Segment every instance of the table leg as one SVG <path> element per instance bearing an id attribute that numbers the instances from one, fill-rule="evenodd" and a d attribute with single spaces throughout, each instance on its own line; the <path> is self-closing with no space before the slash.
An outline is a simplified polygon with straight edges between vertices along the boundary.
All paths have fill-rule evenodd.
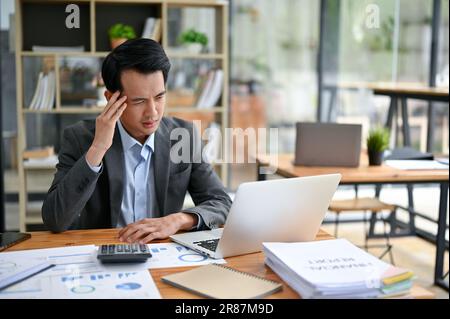
<path id="1" fill-rule="evenodd" d="M 413 184 L 407 184 L 408 202 L 408 209 L 414 211 L 414 207 L 413 190 Z M 415 235 L 416 234 L 415 221 L 415 215 L 410 212 L 412 211 L 409 211 L 409 231 L 410 233 Z"/>
<path id="2" fill-rule="evenodd" d="M 397 232 L 397 228 L 401 227 L 398 224 L 396 216 L 396 212 L 390 214 L 389 222 L 391 228 L 390 233 L 391 237 L 416 236 L 415 220 L 414 212 L 413 188 L 413 184 L 406 184 L 408 193 L 408 207 L 403 209 L 408 211 L 409 215 L 409 223 L 406 227 L 402 226 L 401 228 L 406 228 Z M 383 236 L 375 233 L 376 216 L 373 214 L 370 220 L 368 236 L 371 238 L 380 238 Z M 382 188 L 382 184 L 375 184 L 375 197 L 379 199 L 381 192 Z"/>
<path id="3" fill-rule="evenodd" d="M 395 96 L 390 96 L 390 103 L 387 116 L 385 127 L 391 132 L 391 137 L 393 134 L 395 139 L 391 139 L 391 142 L 392 140 L 394 144 L 393 146 L 390 142 L 390 148 L 395 148 L 398 144 L 397 140 L 398 138 L 397 119 L 398 109 L 397 111 L 398 103 L 398 98 Z"/>
<path id="4" fill-rule="evenodd" d="M 407 100 L 405 96 L 401 98 L 402 116 L 403 142 L 403 146 L 411 146 L 410 129 L 409 124 L 409 120 L 407 106 Z"/>
<path id="5" fill-rule="evenodd" d="M 427 124 L 427 152 L 431 152 L 433 151 L 434 133 L 434 127 L 433 127 L 435 120 L 435 116 L 434 103 L 430 101 L 428 105 Z"/>
<path id="6" fill-rule="evenodd" d="M 337 88 L 332 88 L 330 94 L 330 101 L 328 109 L 327 120 L 329 122 L 331 122 L 332 118 L 333 112 L 335 108 L 337 93 Z"/>
<path id="7" fill-rule="evenodd" d="M 386 125 L 385 125 L 388 130 L 391 130 L 396 107 L 397 103 L 397 99 L 395 96 L 391 96 L 390 106 L 389 106 L 387 118 L 386 123 Z"/>
<path id="8" fill-rule="evenodd" d="M 435 270 L 435 274 L 434 278 L 435 284 L 449 291 L 448 283 L 444 279 L 444 259 L 446 247 L 445 240 L 446 227 L 447 213 L 447 201 L 449 182 L 444 182 L 440 184 L 440 199 L 439 210 L 438 225 L 438 229 L 436 237 L 436 255 Z"/>
<path id="9" fill-rule="evenodd" d="M 376 217 L 375 214 L 372 213 L 369 223 L 369 230 L 367 235 L 369 238 L 374 237 L 376 237 L 374 230 L 375 230 Z M 376 184 L 375 187 L 375 197 L 379 199 L 380 195 L 382 188 L 382 184 Z"/>

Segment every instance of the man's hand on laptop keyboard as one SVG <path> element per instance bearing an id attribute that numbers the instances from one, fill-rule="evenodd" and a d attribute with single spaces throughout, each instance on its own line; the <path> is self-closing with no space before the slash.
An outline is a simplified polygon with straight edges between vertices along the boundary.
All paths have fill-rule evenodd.
<path id="1" fill-rule="evenodd" d="M 189 230 L 198 223 L 198 218 L 196 214 L 181 213 L 181 212 L 158 218 L 147 218 L 126 226 L 119 231 L 119 240 L 124 242 L 145 244 L 150 242 L 155 239 L 165 239 L 181 230 Z"/>

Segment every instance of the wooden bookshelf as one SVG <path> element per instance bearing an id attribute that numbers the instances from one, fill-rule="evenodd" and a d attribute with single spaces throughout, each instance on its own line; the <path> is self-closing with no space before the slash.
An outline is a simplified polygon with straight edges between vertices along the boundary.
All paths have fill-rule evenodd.
<path id="1" fill-rule="evenodd" d="M 162 33 L 160 41 L 171 61 L 182 61 L 186 63 L 210 63 L 224 72 L 221 98 L 215 107 L 199 108 L 193 106 L 193 98 L 176 99 L 169 86 L 165 115 L 181 117 L 187 120 L 199 119 L 203 122 L 213 121 L 221 125 L 222 131 L 228 126 L 229 107 L 228 66 L 228 1 L 210 0 L 79 0 L 72 1 L 62 0 L 16 0 L 15 7 L 16 48 L 18 145 L 17 150 L 18 157 L 20 231 L 26 231 L 26 224 L 38 222 L 35 214 L 29 216 L 27 212 L 28 193 L 26 185 L 27 171 L 41 170 L 53 173 L 51 167 L 25 167 L 22 154 L 27 147 L 26 117 L 53 115 L 62 116 L 84 114 L 94 116 L 102 111 L 102 107 L 85 106 L 77 102 L 83 100 L 83 93 L 66 104 L 67 94 L 64 90 L 64 63 L 73 59 L 86 59 L 101 64 L 101 60 L 109 54 L 110 48 L 107 30 L 113 24 L 118 22 L 131 25 L 135 28 L 136 35 L 140 36 L 147 17 L 161 18 Z M 172 33 L 183 30 L 173 30 L 168 17 L 175 12 L 184 14 L 184 10 L 196 10 L 198 9 L 207 10 L 214 19 L 214 40 L 210 45 L 212 49 L 202 53 L 194 54 L 174 45 Z M 38 74 L 24 74 L 26 63 L 42 64 L 42 68 L 50 69 L 55 72 L 55 101 L 52 109 L 29 109 L 30 101 L 36 87 Z M 66 29 L 65 19 L 69 13 L 64 12 L 68 4 L 76 4 L 80 9 L 80 29 Z M 32 50 L 34 45 L 54 47 L 70 47 L 83 46 L 85 51 L 61 52 L 37 52 Z M 228 168 L 227 164 L 215 163 L 214 167 L 225 184 L 227 184 Z M 185 102 L 191 100 L 191 104 Z"/>

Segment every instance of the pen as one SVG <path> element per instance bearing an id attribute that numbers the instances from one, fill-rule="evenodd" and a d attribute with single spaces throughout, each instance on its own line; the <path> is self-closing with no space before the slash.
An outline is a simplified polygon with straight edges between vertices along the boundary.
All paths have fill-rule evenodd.
<path id="1" fill-rule="evenodd" d="M 40 267 L 34 267 L 30 269 L 25 270 L 22 272 L 18 274 L 16 274 L 0 282 L 0 292 L 5 289 L 23 281 L 36 275 L 55 266 L 55 264 L 51 264 L 45 263 L 40 265 L 38 266 Z"/>

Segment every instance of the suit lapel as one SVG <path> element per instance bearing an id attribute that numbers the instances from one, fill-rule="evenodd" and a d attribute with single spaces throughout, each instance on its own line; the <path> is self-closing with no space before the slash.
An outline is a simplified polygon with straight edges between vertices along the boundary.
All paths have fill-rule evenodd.
<path id="1" fill-rule="evenodd" d="M 165 212 L 165 208 L 167 193 L 169 175 L 170 161 L 170 138 L 168 130 L 165 124 L 162 120 L 155 134 L 155 139 L 154 168 L 155 186 L 155 190 L 160 211 L 158 215 L 163 216 Z"/>
<path id="2" fill-rule="evenodd" d="M 125 166 L 124 163 L 123 149 L 119 131 L 116 124 L 115 132 L 112 145 L 105 155 L 104 160 L 107 171 L 109 183 L 109 191 L 111 207 L 111 221 L 112 227 L 116 227 L 118 219 L 121 213 L 121 207 L 123 195 L 123 183 Z"/>

